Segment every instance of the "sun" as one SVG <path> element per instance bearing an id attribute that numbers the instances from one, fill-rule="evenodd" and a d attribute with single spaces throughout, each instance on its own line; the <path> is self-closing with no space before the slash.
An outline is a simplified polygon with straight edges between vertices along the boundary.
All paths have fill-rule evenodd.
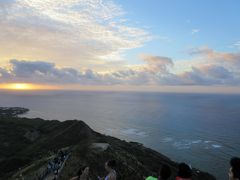
<path id="1" fill-rule="evenodd" d="M 4 84 L 0 85 L 0 89 L 4 89 L 17 90 L 29 90 L 34 89 L 33 85 L 32 84 L 24 83 L 10 83 L 8 84 Z"/>
<path id="2" fill-rule="evenodd" d="M 0 91 L 1 89 L 10 90 L 18 91 L 31 90 L 48 90 L 57 89 L 57 87 L 48 85 L 35 84 L 27 83 L 8 83 L 6 84 L 0 84 Z"/>
<path id="3" fill-rule="evenodd" d="M 14 83 L 16 84 L 12 84 L 12 89 L 21 90 L 32 89 L 30 85 L 29 84 L 19 83 Z"/>

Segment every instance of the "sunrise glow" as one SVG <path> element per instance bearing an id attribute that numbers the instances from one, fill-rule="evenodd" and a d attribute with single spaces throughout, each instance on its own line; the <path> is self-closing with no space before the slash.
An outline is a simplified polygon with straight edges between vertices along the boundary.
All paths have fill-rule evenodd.
<path id="1" fill-rule="evenodd" d="M 35 84 L 25 83 L 10 83 L 8 84 L 0 84 L 0 89 L 15 90 L 19 91 L 30 90 L 45 90 L 56 89 L 58 88 L 54 86 L 44 85 Z"/>

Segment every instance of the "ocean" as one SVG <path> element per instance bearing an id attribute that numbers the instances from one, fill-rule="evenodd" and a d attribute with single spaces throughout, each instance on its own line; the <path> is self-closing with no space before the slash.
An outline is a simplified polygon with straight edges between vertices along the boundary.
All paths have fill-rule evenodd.
<path id="1" fill-rule="evenodd" d="M 90 127 L 99 132 L 129 141 L 137 141 L 167 156 L 173 160 L 179 162 L 186 162 L 192 166 L 211 173 L 216 176 L 218 180 L 226 180 L 228 175 L 229 163 L 229 159 L 234 156 L 240 156 L 240 95 L 214 94 L 203 94 L 136 92 L 104 92 L 64 91 L 13 92 L 0 91 L 0 106 L 16 106 L 29 108 L 30 112 L 24 116 L 31 117 L 38 117 L 51 120 L 56 119 L 61 121 L 73 119 L 77 119 L 85 121 Z"/>

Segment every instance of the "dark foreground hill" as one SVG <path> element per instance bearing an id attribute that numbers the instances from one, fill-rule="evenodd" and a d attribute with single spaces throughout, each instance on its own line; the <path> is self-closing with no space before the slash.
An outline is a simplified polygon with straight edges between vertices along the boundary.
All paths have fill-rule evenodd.
<path id="1" fill-rule="evenodd" d="M 72 120 L 61 122 L 54 120 L 49 121 L 40 119 L 18 118 L 16 114 L 26 113 L 27 109 L 12 109 L 0 108 L 0 179 L 17 179 L 20 172 L 25 179 L 35 179 L 34 175 L 44 168 L 51 157 L 51 153 L 62 148 L 68 147 L 71 153 L 58 179 L 67 180 L 76 175 L 76 173 L 81 165 L 86 165 L 90 166 L 92 179 L 97 179 L 97 176 L 105 176 L 104 162 L 109 159 L 115 159 L 117 162 L 117 171 L 120 179 L 127 180 L 140 180 L 147 175 L 155 175 L 158 171 L 160 166 L 164 163 L 169 165 L 174 173 L 172 178 L 173 180 L 177 170 L 177 164 L 165 156 L 138 143 L 134 142 L 128 142 L 98 133 L 94 131 L 82 121 Z M 194 169 L 193 180 L 214 180 L 215 178 L 210 174 Z M 10 111 L 14 112 L 12 117 Z"/>

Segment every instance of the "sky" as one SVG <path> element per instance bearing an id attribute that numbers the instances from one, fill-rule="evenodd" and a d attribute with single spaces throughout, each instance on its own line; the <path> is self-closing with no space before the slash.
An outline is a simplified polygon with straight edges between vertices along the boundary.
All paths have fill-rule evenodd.
<path id="1" fill-rule="evenodd" d="M 150 0 L 146 1 L 132 0 L 21 0 L 1 0 L 0 6 L 0 89 L 11 83 L 34 84 L 38 87 L 44 88 L 69 89 L 89 89 L 95 90 L 99 89 L 159 91 L 220 92 L 240 92 L 240 24 L 239 20 L 240 10 L 240 1 L 236 0 L 196 1 L 184 0 L 178 1 Z"/>

